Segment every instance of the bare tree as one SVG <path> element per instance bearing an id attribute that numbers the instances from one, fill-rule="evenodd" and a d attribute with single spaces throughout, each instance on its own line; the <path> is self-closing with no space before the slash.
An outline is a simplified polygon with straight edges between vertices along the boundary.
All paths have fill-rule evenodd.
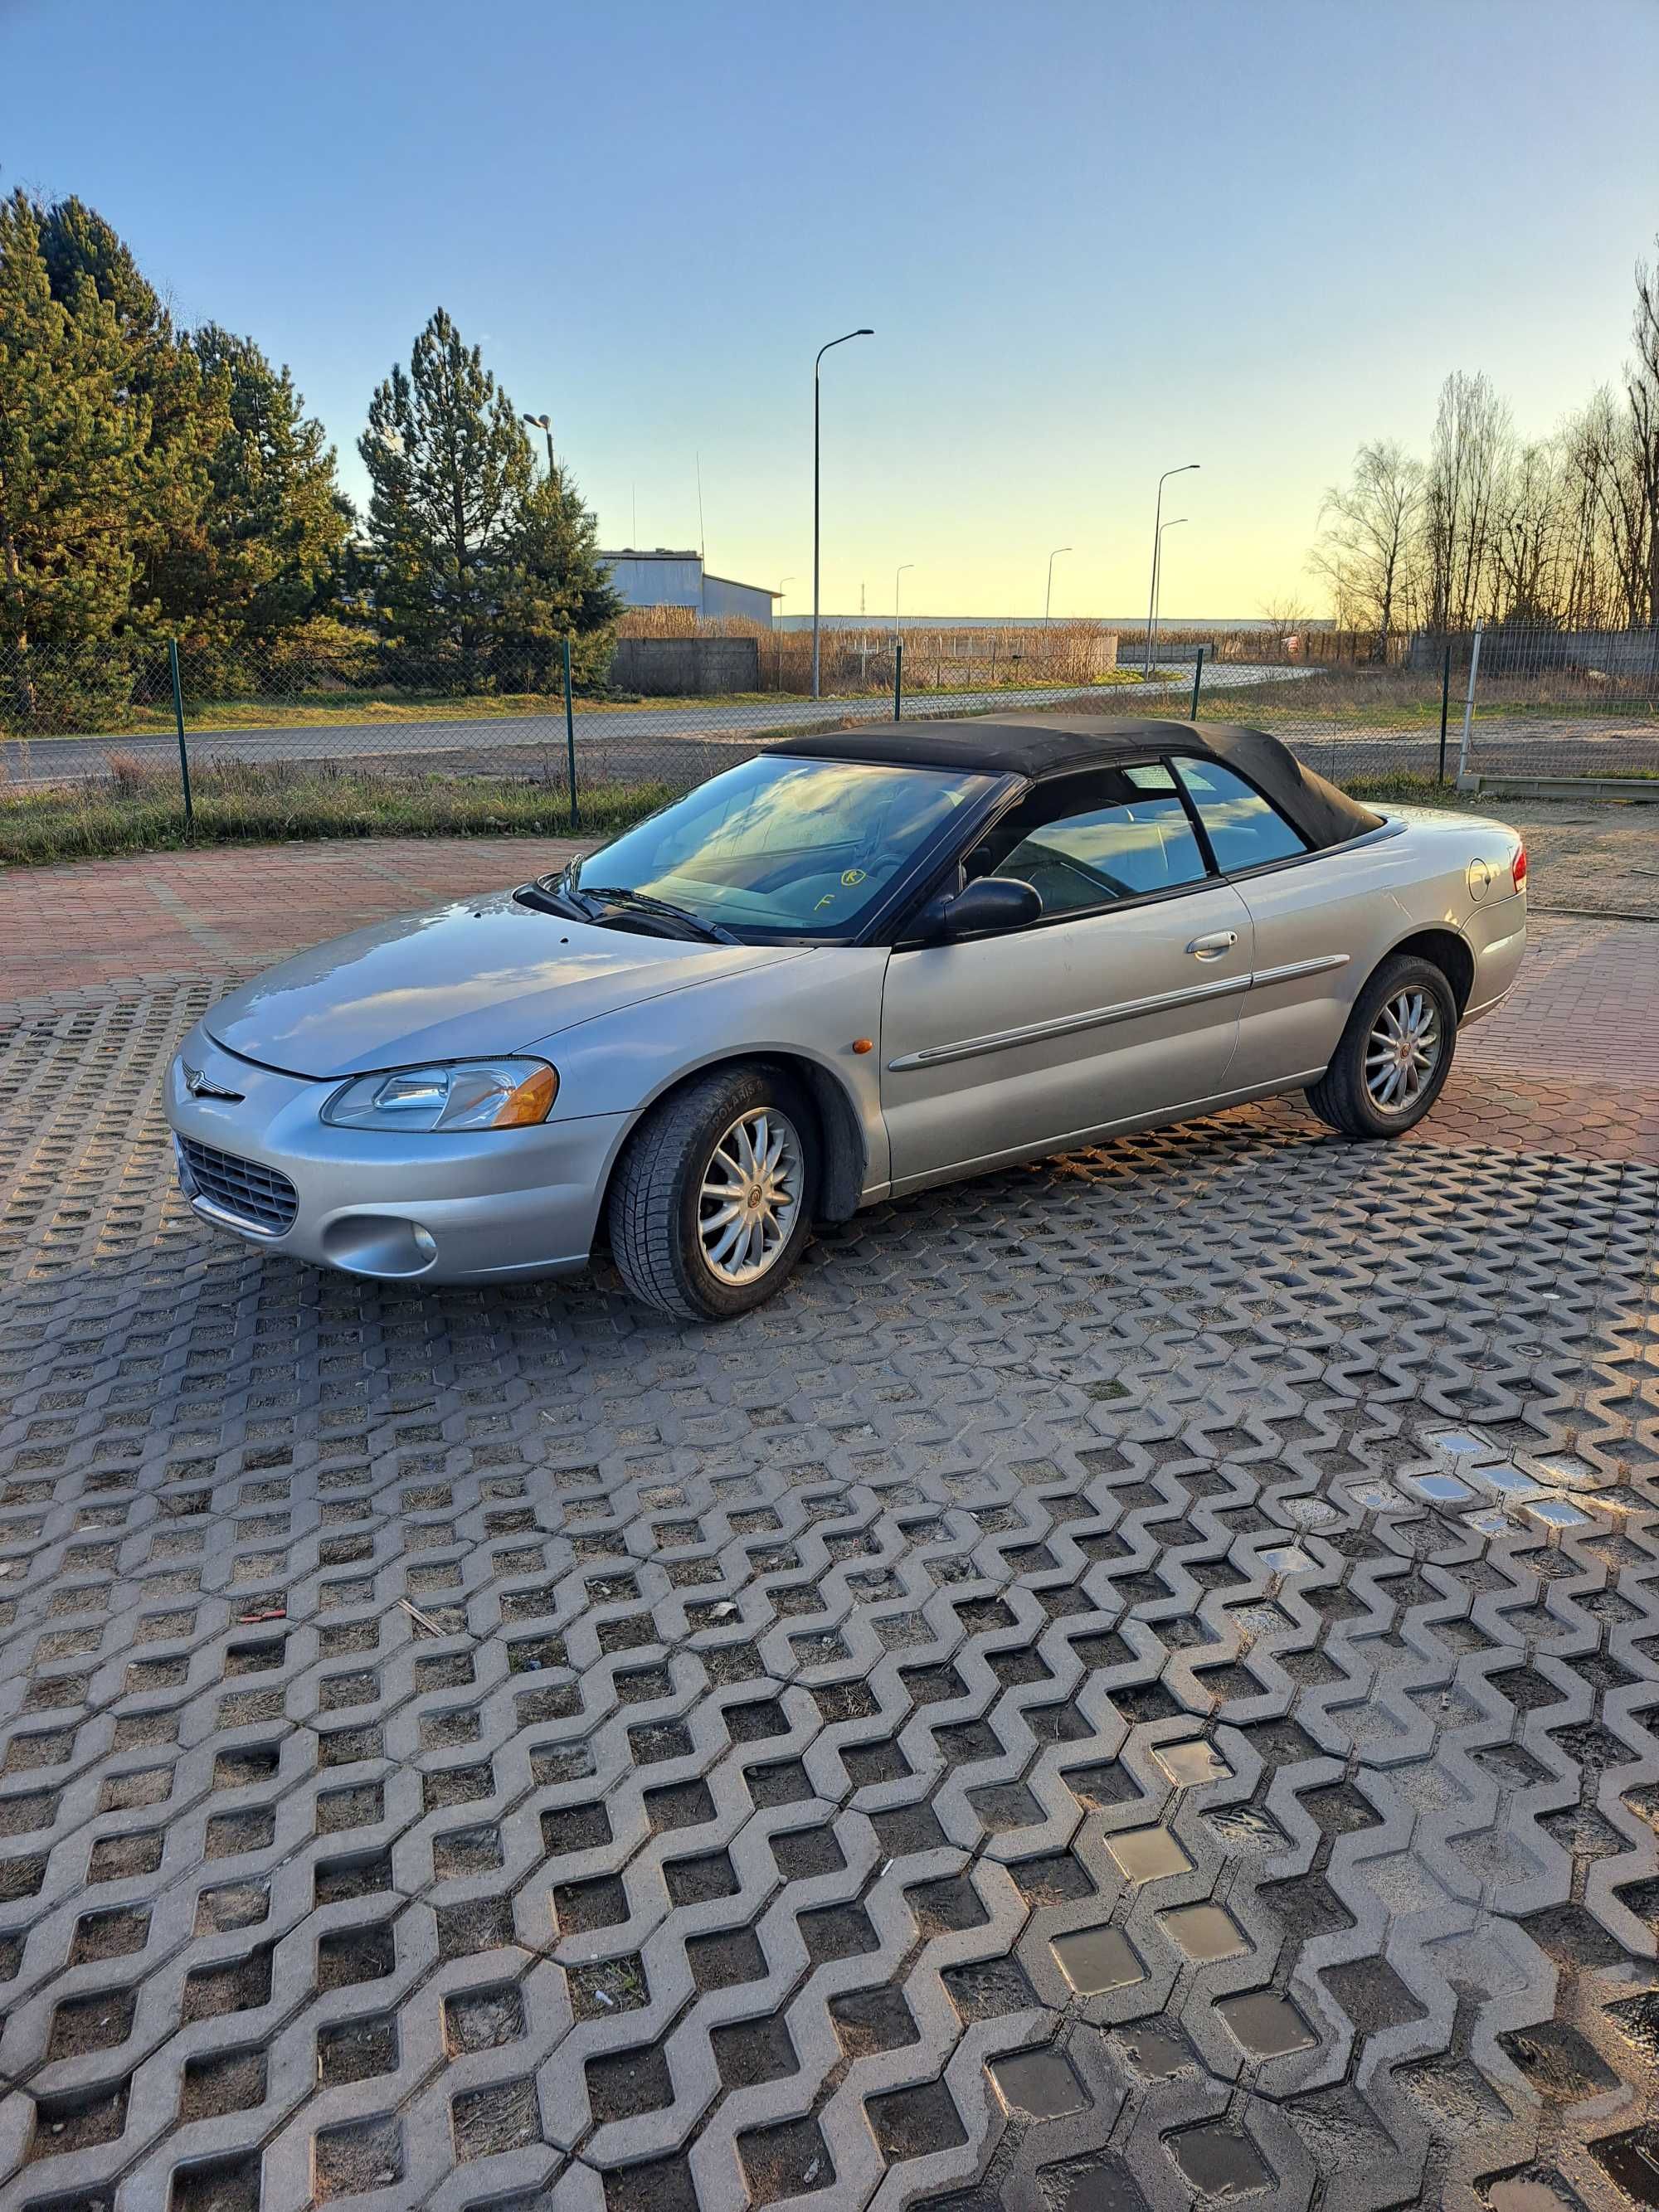
<path id="1" fill-rule="evenodd" d="M 1627 375 L 1626 389 L 1637 482 L 1640 495 L 1639 534 L 1646 622 L 1659 627 L 1659 276 L 1644 260 L 1636 265 L 1637 303 L 1632 328 L 1638 359 Z"/>
<path id="2" fill-rule="evenodd" d="M 1646 562 L 1650 541 L 1649 510 L 1632 409 L 1620 410 L 1609 388 L 1602 386 L 1563 432 L 1564 502 L 1570 509 L 1571 551 L 1561 592 L 1565 618 L 1571 626 L 1602 627 L 1647 621 L 1650 605 Z"/>
<path id="3" fill-rule="evenodd" d="M 1378 656 L 1386 659 L 1390 632 L 1424 624 L 1438 630 L 1466 630 L 1479 618 L 1584 628 L 1650 625 L 1659 633 L 1659 266 L 1636 264 L 1635 357 L 1624 372 L 1622 396 L 1603 386 L 1547 441 L 1517 441 L 1507 405 L 1485 374 L 1455 371 L 1443 384 L 1426 465 L 1392 440 L 1360 446 L 1348 483 L 1328 489 L 1320 507 L 1318 538 L 1307 565 L 1328 584 L 1338 627 L 1373 631 Z"/>
<path id="4" fill-rule="evenodd" d="M 1599 627 L 1607 620 L 1614 595 L 1604 524 L 1601 481 L 1613 437 L 1613 403 L 1611 391 L 1604 385 L 1578 413 L 1566 419 L 1559 434 L 1562 512 L 1561 613 L 1567 627 Z"/>
<path id="5" fill-rule="evenodd" d="M 1328 488 L 1320 509 L 1321 536 L 1307 565 L 1330 582 L 1340 625 L 1376 633 L 1376 658 L 1386 659 L 1388 639 L 1396 629 L 1407 627 L 1415 615 L 1419 533 L 1425 499 L 1424 467 L 1395 441 L 1382 441 L 1360 447 L 1348 484 Z"/>
<path id="6" fill-rule="evenodd" d="M 1549 623 L 1559 617 L 1564 536 L 1564 474 L 1557 447 L 1547 442 L 1532 442 L 1511 450 L 1496 489 L 1492 544 L 1493 588 L 1492 610 L 1501 620 L 1538 624 Z"/>
<path id="7" fill-rule="evenodd" d="M 1281 652 L 1288 649 L 1290 640 L 1306 629 L 1311 618 L 1310 613 L 1294 593 L 1287 593 L 1261 604 L 1261 611 L 1264 620 L 1263 637 L 1273 648 Z"/>
<path id="8" fill-rule="evenodd" d="M 1512 440 L 1509 410 L 1483 372 L 1472 375 L 1460 370 L 1449 376 L 1442 388 L 1426 478 L 1425 532 L 1429 573 L 1429 620 L 1435 629 L 1467 629 L 1486 611 L 1492 565 L 1493 532 L 1498 489 Z"/>

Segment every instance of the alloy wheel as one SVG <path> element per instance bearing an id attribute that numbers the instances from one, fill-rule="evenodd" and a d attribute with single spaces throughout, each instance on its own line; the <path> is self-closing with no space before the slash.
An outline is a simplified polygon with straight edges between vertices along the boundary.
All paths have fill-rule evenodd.
<path id="1" fill-rule="evenodd" d="M 1418 1103 L 1440 1062 L 1443 1042 L 1440 1011 L 1432 995 L 1420 988 L 1399 992 L 1380 1008 L 1366 1039 L 1364 1077 L 1372 1104 L 1382 1115 L 1402 1115 Z"/>
<path id="2" fill-rule="evenodd" d="M 731 1286 L 748 1285 L 769 1272 L 788 1246 L 799 1218 L 804 1182 L 804 1160 L 799 1135 L 789 1118 L 773 1105 L 746 1110 L 732 1122 L 718 1140 L 702 1176 L 699 1200 L 699 1231 L 705 1261 L 716 1279 Z"/>

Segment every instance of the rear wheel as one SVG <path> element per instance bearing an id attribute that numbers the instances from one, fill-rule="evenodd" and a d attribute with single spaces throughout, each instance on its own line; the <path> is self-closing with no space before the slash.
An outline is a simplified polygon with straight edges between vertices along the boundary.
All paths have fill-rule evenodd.
<path id="1" fill-rule="evenodd" d="M 1443 1087 L 1452 1060 L 1458 1018 L 1455 999 L 1443 969 L 1420 957 L 1407 954 L 1386 959 L 1370 977 L 1357 1001 L 1326 1074 L 1305 1092 L 1310 1107 L 1328 1124 L 1356 1139 L 1397 1136 L 1426 1115 Z"/>
<path id="2" fill-rule="evenodd" d="M 640 1299 L 679 1319 L 731 1319 L 762 1304 L 781 1286 L 807 1240 L 817 1178 L 815 1121 L 795 1086 L 768 1069 L 750 1065 L 714 1072 L 660 1103 L 635 1133 L 617 1170 L 609 1201 L 608 1224 L 612 1255 L 629 1289 Z"/>

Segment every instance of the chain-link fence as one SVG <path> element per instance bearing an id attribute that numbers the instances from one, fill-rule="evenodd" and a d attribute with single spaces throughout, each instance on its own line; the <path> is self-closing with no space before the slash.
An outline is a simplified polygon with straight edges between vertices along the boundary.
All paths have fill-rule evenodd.
<path id="1" fill-rule="evenodd" d="M 0 652 L 0 830 L 56 808 L 178 814 L 186 803 L 226 826 L 258 820 L 293 836 L 374 826 L 485 827 L 491 822 L 601 828 L 650 799 L 683 790 L 784 734 L 884 719 L 1065 709 L 1249 723 L 1274 732 L 1310 765 L 1346 785 L 1498 778 L 1659 775 L 1659 629 L 1593 634 L 1502 625 L 1465 635 L 1389 640 L 1387 651 L 1336 652 L 1331 635 L 1189 634 L 1161 639 L 1150 669 L 1141 638 L 1130 635 L 1067 660 L 1011 649 L 1000 632 L 976 655 L 961 632 L 832 634 L 820 698 L 785 690 L 672 696 L 565 688 L 557 645 L 516 691 L 469 670 L 460 656 L 424 661 L 358 641 L 332 653 L 242 647 L 234 653 L 166 641 Z"/>

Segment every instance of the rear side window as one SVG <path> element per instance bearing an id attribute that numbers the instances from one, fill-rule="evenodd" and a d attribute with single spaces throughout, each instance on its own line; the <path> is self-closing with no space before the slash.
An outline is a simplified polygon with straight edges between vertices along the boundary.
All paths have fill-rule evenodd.
<path id="1" fill-rule="evenodd" d="M 1188 817 L 1166 769 L 1156 769 L 1079 775 L 1044 784 L 988 833 L 969 862 L 969 875 L 986 873 L 1029 882 L 1038 890 L 1048 916 L 1088 913 L 1116 901 L 1175 890 L 1205 879 L 1205 864 Z M 1161 781 L 1144 790 L 1134 779 L 1144 775 Z"/>
<path id="2" fill-rule="evenodd" d="M 1237 872 L 1308 851 L 1306 841 L 1264 798 L 1230 769 L 1214 762 L 1179 759 L 1176 767 L 1209 836 L 1218 868 L 1224 873 Z"/>

